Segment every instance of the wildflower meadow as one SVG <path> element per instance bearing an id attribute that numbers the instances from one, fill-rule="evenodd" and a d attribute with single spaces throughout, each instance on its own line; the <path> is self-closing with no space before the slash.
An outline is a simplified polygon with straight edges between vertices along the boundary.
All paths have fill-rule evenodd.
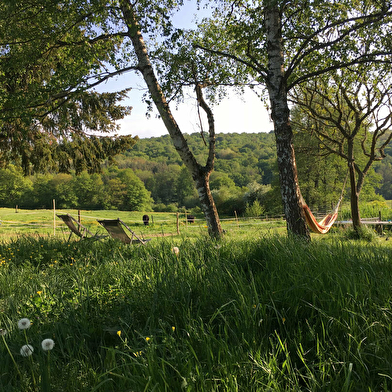
<path id="1" fill-rule="evenodd" d="M 203 237 L 190 240 L 183 237 L 155 238 L 146 245 L 126 246 L 110 240 L 69 242 L 49 237 L 41 238 L 22 237 L 0 245 L 0 391 L 67 391 L 71 392 L 156 391 L 392 391 L 392 249 L 386 239 L 366 243 L 332 235 L 307 243 L 283 236 L 251 234 L 246 238 L 227 237 L 219 242 Z"/>

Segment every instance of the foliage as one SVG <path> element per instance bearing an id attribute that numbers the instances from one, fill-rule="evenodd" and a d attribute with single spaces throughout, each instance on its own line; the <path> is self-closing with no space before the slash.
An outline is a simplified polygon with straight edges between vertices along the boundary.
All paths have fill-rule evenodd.
<path id="1" fill-rule="evenodd" d="M 245 216 L 252 217 L 258 217 L 262 215 L 265 211 L 265 209 L 261 206 L 259 201 L 256 199 L 250 206 L 249 203 L 246 207 L 245 214 Z"/>
<path id="2" fill-rule="evenodd" d="M 110 242 L 91 242 L 66 243 L 53 239 L 34 239 L 27 237 L 0 246 L 0 287 L 2 293 L 0 327 L 8 333 L 0 337 L 0 352 L 2 357 L 1 390 L 7 392 L 16 390 L 35 391 L 33 378 L 39 380 L 46 368 L 39 345 L 43 338 L 53 338 L 55 345 L 50 354 L 50 390 L 55 391 L 107 391 L 118 390 L 149 391 L 205 391 L 262 390 L 298 391 L 390 390 L 391 339 L 392 317 L 390 313 L 391 248 L 336 239 L 306 244 L 296 239 L 277 237 L 254 238 L 215 242 L 200 238 L 194 242 L 154 241 L 143 247 L 129 247 Z M 18 354 L 26 336 L 35 350 L 31 357 L 25 358 Z M 17 321 L 26 316 L 33 322 L 25 333 L 16 329 Z M 172 250 L 175 245 L 179 250 L 176 255 Z M 13 363 L 5 343 L 14 357 Z"/>
<path id="3" fill-rule="evenodd" d="M 51 208 L 53 198 L 60 208 L 105 209 L 119 209 L 127 192 L 126 185 L 119 179 L 119 174 L 122 170 L 131 169 L 143 183 L 154 202 L 154 210 L 159 211 L 171 210 L 192 209 L 198 206 L 198 199 L 193 181 L 188 171 L 181 162 L 167 135 L 156 138 L 140 139 L 136 145 L 125 153 L 116 156 L 117 170 L 114 166 L 105 168 L 102 173 L 90 174 L 83 172 L 76 177 L 74 173 L 37 175 L 23 179 L 21 171 L 12 166 L 0 172 L 2 185 L 0 196 L 3 206 L 14 207 L 16 204 L 24 208 Z M 256 199 L 267 214 L 281 214 L 282 210 L 278 176 L 276 166 L 274 134 L 233 134 L 217 135 L 217 151 L 229 148 L 237 153 L 237 157 L 230 160 L 217 159 L 216 164 L 217 169 L 212 176 L 220 176 L 230 180 L 231 187 L 218 186 L 214 191 L 226 213 L 232 216 L 235 210 L 239 215 L 245 213 L 246 205 L 252 205 Z M 311 150 L 312 144 L 309 139 L 298 134 L 295 140 L 297 152 L 297 160 L 301 189 L 305 198 L 313 210 L 330 210 L 340 196 L 346 171 L 332 156 L 319 157 Z M 378 176 L 369 175 L 360 198 L 368 203 L 381 197 L 375 193 L 375 188 L 380 186 Z M 202 142 L 198 134 L 186 135 L 196 153 Z M 18 182 L 23 185 L 19 190 L 18 197 L 14 199 L 10 198 L 10 189 Z M 147 209 L 149 204 L 140 203 Z M 383 168 L 384 160 L 378 166 Z M 391 149 L 386 149 L 386 153 L 390 153 Z M 142 194 L 149 200 L 146 193 Z M 363 205 L 362 210 L 367 207 Z"/>
<path id="4" fill-rule="evenodd" d="M 22 1 L 2 2 L 0 8 L 0 163 L 2 167 L 11 161 L 23 167 L 26 174 L 51 170 L 69 172 L 72 168 L 78 173 L 84 170 L 91 172 L 99 171 L 101 162 L 132 146 L 136 141 L 129 136 L 115 137 L 92 136 L 91 132 L 103 133 L 114 132 L 117 128 L 116 121 L 131 113 L 130 108 L 119 104 L 126 96 L 126 91 L 99 94 L 90 89 L 109 75 L 101 73 L 103 65 L 111 62 L 111 55 L 120 41 L 114 36 L 110 38 L 110 29 L 103 19 L 104 8 L 97 2 L 85 4 L 69 1 L 58 3 L 33 0 L 27 8 Z M 95 30 L 88 15 L 97 23 Z"/>

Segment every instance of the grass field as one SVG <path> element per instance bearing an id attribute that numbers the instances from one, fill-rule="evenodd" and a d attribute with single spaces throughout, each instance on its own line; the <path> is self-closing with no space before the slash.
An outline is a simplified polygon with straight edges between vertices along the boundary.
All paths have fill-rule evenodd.
<path id="1" fill-rule="evenodd" d="M 247 226 L 241 221 L 233 226 L 222 241 L 212 241 L 199 229 L 189 237 L 184 227 L 180 235 L 153 238 L 147 245 L 126 246 L 110 240 L 65 242 L 66 235 L 51 235 L 10 237 L 0 243 L 0 391 L 89 391 L 169 391 L 392 391 L 392 248 L 386 236 L 367 243 L 347 240 L 342 231 L 316 237 L 310 244 L 275 234 L 274 229 L 264 230 L 264 226 Z M 53 339 L 55 345 L 49 352 L 40 348 L 43 339 Z M 28 318 L 31 322 L 29 329 L 18 329 L 18 320 Z M 34 348 L 31 356 L 20 350 L 26 343 Z M 148 230 L 135 220 L 138 229 Z M 130 215 L 121 218 L 131 223 Z"/>
<path id="2" fill-rule="evenodd" d="M 196 218 L 195 223 L 187 224 L 186 214 L 179 214 L 177 226 L 177 213 L 146 212 L 150 218 L 150 223 L 147 227 L 142 223 L 142 218 L 145 212 L 114 211 L 106 210 L 93 211 L 61 210 L 28 210 L 4 208 L 0 208 L 0 239 L 14 238 L 21 235 L 31 235 L 40 236 L 44 235 L 67 239 L 70 231 L 56 214 L 70 213 L 76 220 L 80 216 L 81 223 L 88 228 L 92 233 L 105 234 L 105 229 L 99 225 L 98 219 L 113 219 L 120 218 L 136 232 L 146 238 L 164 235 L 178 235 L 189 237 L 197 237 L 207 233 L 206 223 L 202 216 Z M 233 218 L 222 218 L 222 227 L 228 232 L 234 232 L 240 236 L 252 229 L 260 229 L 264 232 L 283 233 L 285 229 L 285 222 L 281 219 L 251 219 L 245 218 L 237 219 Z"/>

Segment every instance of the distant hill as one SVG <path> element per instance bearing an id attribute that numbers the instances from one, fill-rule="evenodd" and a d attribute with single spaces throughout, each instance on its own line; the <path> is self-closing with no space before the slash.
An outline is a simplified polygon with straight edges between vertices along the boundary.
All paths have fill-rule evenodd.
<path id="1" fill-rule="evenodd" d="M 227 173 L 237 186 L 242 187 L 254 181 L 264 185 L 271 184 L 276 157 L 275 138 L 273 132 L 253 134 L 242 133 L 216 134 L 216 151 L 215 172 Z M 148 168 L 152 170 L 158 167 L 158 164 L 183 166 L 183 164 L 173 145 L 169 135 L 144 139 L 140 139 L 135 146 L 124 154 L 118 156 L 116 160 L 119 168 L 131 168 L 136 171 Z M 200 162 L 205 162 L 207 157 L 208 149 L 204 144 L 203 139 L 199 133 L 194 133 L 185 136 L 192 151 Z"/>

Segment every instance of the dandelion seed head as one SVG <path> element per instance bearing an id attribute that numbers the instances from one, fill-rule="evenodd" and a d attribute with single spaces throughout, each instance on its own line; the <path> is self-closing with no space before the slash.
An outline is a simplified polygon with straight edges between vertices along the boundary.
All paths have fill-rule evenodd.
<path id="1" fill-rule="evenodd" d="M 44 339 L 41 344 L 43 350 L 45 351 L 49 351 L 53 349 L 55 344 L 53 340 L 48 338 L 49 339 Z"/>
<path id="2" fill-rule="evenodd" d="M 172 252 L 176 255 L 178 255 L 180 251 L 178 247 L 177 248 L 176 246 L 172 248 Z"/>
<path id="3" fill-rule="evenodd" d="M 34 352 L 34 348 L 30 345 L 29 344 L 22 346 L 20 350 L 20 354 L 24 357 L 26 357 L 30 356 Z"/>
<path id="4" fill-rule="evenodd" d="M 31 326 L 31 323 L 29 319 L 27 318 L 23 318 L 18 321 L 18 328 L 22 330 L 27 329 Z"/>

